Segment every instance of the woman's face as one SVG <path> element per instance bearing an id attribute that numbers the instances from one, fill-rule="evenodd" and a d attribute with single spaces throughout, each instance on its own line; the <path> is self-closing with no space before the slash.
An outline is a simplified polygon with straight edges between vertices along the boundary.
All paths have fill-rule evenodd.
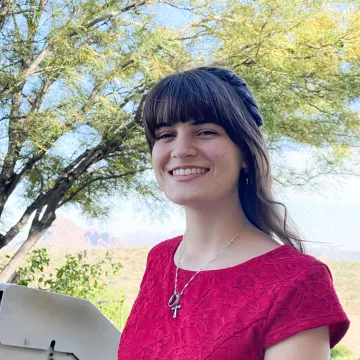
<path id="1" fill-rule="evenodd" d="M 238 197 L 238 183 L 241 167 L 246 167 L 243 155 L 238 146 L 234 144 L 222 127 L 212 123 L 197 123 L 192 120 L 185 123 L 180 122 L 172 126 L 164 124 L 156 130 L 156 140 L 152 153 L 152 162 L 158 184 L 169 200 L 179 205 L 194 205 L 198 203 L 209 202 L 230 199 L 237 201 Z"/>

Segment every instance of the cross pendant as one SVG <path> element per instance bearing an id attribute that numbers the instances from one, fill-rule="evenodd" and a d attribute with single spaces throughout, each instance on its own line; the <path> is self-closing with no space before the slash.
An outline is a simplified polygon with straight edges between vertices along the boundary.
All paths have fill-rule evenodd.
<path id="1" fill-rule="evenodd" d="M 181 306 L 179 305 L 177 305 L 175 306 L 170 309 L 174 311 L 173 318 L 176 318 L 177 316 L 177 310 L 181 308 Z"/>

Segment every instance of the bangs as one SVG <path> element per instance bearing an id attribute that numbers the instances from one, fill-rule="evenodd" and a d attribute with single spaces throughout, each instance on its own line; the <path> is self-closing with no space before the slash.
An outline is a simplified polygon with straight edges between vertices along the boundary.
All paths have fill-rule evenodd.
<path id="1" fill-rule="evenodd" d="M 179 122 L 186 122 L 190 120 L 194 120 L 199 123 L 214 123 L 221 126 L 230 134 L 234 128 L 234 118 L 236 111 L 234 104 L 230 99 L 236 97 L 234 90 L 223 81 L 217 77 L 206 71 L 197 69 L 196 72 L 191 70 L 186 72 L 173 74 L 165 78 L 155 85 L 149 93 L 145 102 L 143 116 L 147 139 L 150 146 L 155 140 L 155 130 L 164 124 L 171 126 Z"/>

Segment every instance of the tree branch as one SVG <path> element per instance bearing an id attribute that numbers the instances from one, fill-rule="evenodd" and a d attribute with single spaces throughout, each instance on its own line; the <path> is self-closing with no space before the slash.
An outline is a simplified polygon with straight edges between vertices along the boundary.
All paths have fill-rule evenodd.
<path id="1" fill-rule="evenodd" d="M 123 13 L 146 4 L 150 4 L 159 2 L 159 0 L 143 0 L 141 1 L 137 1 L 127 6 L 116 12 L 111 12 L 108 14 L 98 18 L 82 26 L 81 28 L 90 29 L 99 23 L 121 15 Z M 50 42 L 38 55 L 30 64 L 26 61 L 24 62 L 25 78 L 26 79 L 29 77 L 34 75 L 36 70 L 41 63 L 55 50 L 56 44 Z M 79 34 L 79 31 L 73 31 L 66 35 L 70 38 L 72 38 Z M 10 88 L 6 88 L 1 92 L 5 95 L 12 91 Z M 22 81 L 18 86 L 22 88 L 26 81 Z M 135 60 L 128 60 L 132 62 Z"/>
<path id="2" fill-rule="evenodd" d="M 11 191 L 2 192 L 3 201 L 0 201 L 0 215 L 2 211 L 1 203 L 4 205 L 6 200 L 15 188 L 17 184 L 21 181 L 29 170 L 31 170 L 35 163 L 42 159 L 47 150 L 43 150 L 29 160 L 19 174 L 14 174 L 14 169 L 16 161 L 10 164 L 10 159 L 16 159 L 15 153 L 20 151 L 21 144 L 19 144 L 14 132 L 19 130 L 14 130 L 13 136 L 9 134 L 9 150 L 7 156 L 5 157 L 0 178 L 0 191 L 1 189 L 1 179 L 11 179 Z M 49 79 L 43 83 L 42 86 L 35 100 L 32 104 L 32 112 L 38 112 L 42 99 L 47 90 L 51 85 L 55 79 Z M 18 93 L 13 96 L 13 104 L 12 113 L 9 118 L 21 118 L 18 116 L 13 115 L 17 114 L 16 109 L 19 108 L 19 103 L 20 99 Z M 104 80 L 95 87 L 89 96 L 88 100 L 90 101 L 94 99 L 103 86 L 107 84 L 108 80 Z M 85 157 L 89 154 L 87 153 L 83 153 L 73 162 L 65 169 L 65 174 Z M 123 69 L 134 63 L 134 59 L 129 59 L 119 66 Z M 87 109 L 85 104 L 80 111 L 84 112 Z M 18 148 L 11 149 L 10 145 L 15 144 Z M 7 185 L 10 191 L 10 180 L 7 180 Z M 17 102 L 15 104 L 15 98 Z"/>
<path id="3" fill-rule="evenodd" d="M 12 120 L 17 120 L 24 119 L 27 117 L 25 116 L 12 117 L 8 115 L 9 116 L 5 116 L 1 118 L 0 117 L 0 121 L 6 120 L 7 119 L 11 121 Z"/>
<path id="4" fill-rule="evenodd" d="M 191 7 L 184 7 L 178 6 L 174 4 L 169 1 L 162 0 L 161 2 L 167 4 L 169 6 L 179 10 L 186 10 L 190 12 L 195 12 L 195 10 L 199 9 L 203 9 L 204 7 L 204 5 L 202 5 Z"/>
<path id="5" fill-rule="evenodd" d="M 51 54 L 54 48 L 54 46 L 53 44 L 49 44 L 46 48 L 44 48 L 36 58 L 28 67 L 25 73 L 25 77 L 27 78 L 33 75 L 35 71 L 35 70 L 46 57 L 50 54 Z"/>
<path id="6" fill-rule="evenodd" d="M 41 208 L 44 206 L 46 198 L 44 195 L 39 195 L 37 199 L 33 201 L 33 203 L 26 209 L 21 217 L 16 224 L 9 229 L 6 233 L 5 235 L 0 234 L 0 248 L 4 247 L 5 246 L 18 235 L 21 230 L 25 227 L 29 219 L 34 212 L 35 211 L 41 207 Z"/>
<path id="7" fill-rule="evenodd" d="M 144 0 L 140 1 L 137 1 L 127 6 L 126 6 L 118 11 L 111 12 L 105 15 L 94 20 L 83 26 L 84 28 L 88 29 L 93 27 L 99 23 L 102 22 L 107 21 L 113 18 L 117 17 L 123 13 L 133 9 L 137 8 L 146 4 L 150 4 L 159 2 L 159 0 Z M 70 37 L 76 36 L 79 33 L 76 31 L 74 31 L 69 34 Z"/>
<path id="8" fill-rule="evenodd" d="M 108 84 L 110 80 L 106 78 L 95 85 L 93 89 L 88 97 L 86 102 L 82 107 L 79 112 L 85 113 L 89 105 L 95 98 L 100 91 Z M 117 72 L 120 68 L 122 70 L 126 68 L 127 66 L 132 65 L 135 61 L 134 59 L 130 59 L 119 65 L 116 70 Z"/>
<path id="9" fill-rule="evenodd" d="M 38 112 L 42 102 L 43 98 L 45 94 L 49 88 L 53 83 L 56 80 L 54 79 L 48 79 L 45 81 L 43 81 L 41 87 L 38 92 L 36 96 L 36 97 L 31 105 L 32 105 L 31 111 L 32 113 L 36 113 Z"/>
<path id="10" fill-rule="evenodd" d="M 11 195 L 12 189 L 11 183 L 14 178 L 14 170 L 17 159 L 17 155 L 19 154 L 23 139 L 21 139 L 20 130 L 18 126 L 18 122 L 14 120 L 9 124 L 8 129 L 8 137 L 9 139 L 7 152 L 3 161 L 2 167 L 0 175 L 0 216 L 1 216 L 5 203 L 5 198 L 6 200 L 10 193 Z M 20 117 L 20 105 L 21 93 L 17 92 L 13 94 L 11 107 L 10 118 L 16 119 Z"/>
<path id="11" fill-rule="evenodd" d="M 54 213 L 46 219 L 48 221 L 44 222 L 42 218 L 39 222 L 39 218 L 42 208 L 37 210 L 35 216 L 33 220 L 26 240 L 12 258 L 9 262 L 0 273 L 0 282 L 7 282 L 13 275 L 16 271 L 26 255 L 41 237 L 48 228 L 49 228 L 56 217 Z"/>
<path id="12" fill-rule="evenodd" d="M 142 112 L 143 106 L 145 102 L 147 95 L 147 93 L 145 93 L 142 97 L 139 104 L 134 116 L 134 122 L 142 126 L 142 120 L 141 122 L 142 116 Z"/>
<path id="13" fill-rule="evenodd" d="M 313 175 L 309 176 L 301 181 L 293 182 L 284 182 L 277 178 L 273 180 L 278 183 L 282 186 L 284 187 L 289 186 L 303 187 L 313 180 L 322 176 L 328 175 L 335 176 L 360 176 L 360 173 L 353 173 L 349 171 L 321 171 Z"/>
<path id="14" fill-rule="evenodd" d="M 91 149 L 88 149 L 84 151 L 76 158 L 71 162 L 63 169 L 62 174 L 66 174 L 76 167 L 77 163 L 78 164 L 92 152 L 93 152 L 95 148 Z M 97 148 L 100 146 L 98 145 L 96 148 Z"/>
<path id="15" fill-rule="evenodd" d="M 142 172 L 151 169 L 151 167 L 145 167 L 145 168 L 135 171 L 128 172 L 116 175 L 101 176 L 95 177 L 86 182 L 73 193 L 68 197 L 59 203 L 58 208 L 62 207 L 64 205 L 69 202 L 91 184 L 98 181 L 105 180 L 103 181 L 114 179 L 122 178 L 129 175 L 134 175 L 140 172 Z"/>
<path id="16" fill-rule="evenodd" d="M 318 110 L 320 112 L 325 114 L 334 116 L 337 115 L 336 113 L 332 112 L 326 111 L 320 108 L 314 104 L 313 104 L 309 102 L 308 103 L 309 106 L 314 108 Z"/>
<path id="17" fill-rule="evenodd" d="M 138 1 L 134 3 L 127 6 L 120 10 L 115 12 L 111 12 L 88 23 L 82 26 L 83 28 L 88 29 L 92 28 L 97 24 L 101 22 L 110 20 L 112 18 L 116 17 L 125 12 L 137 7 L 147 4 L 155 3 L 160 0 L 144 0 L 142 1 Z M 55 43 L 50 43 L 47 47 L 43 49 L 37 57 L 28 67 L 25 73 L 25 76 L 28 77 L 34 74 L 35 70 L 40 64 L 47 56 L 52 53 L 55 47 Z M 67 35 L 70 38 L 72 38 L 79 34 L 79 31 L 73 31 Z"/>

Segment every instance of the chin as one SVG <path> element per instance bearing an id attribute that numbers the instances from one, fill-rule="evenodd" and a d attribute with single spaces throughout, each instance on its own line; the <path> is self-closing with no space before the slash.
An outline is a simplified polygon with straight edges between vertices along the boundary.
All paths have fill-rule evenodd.
<path id="1" fill-rule="evenodd" d="M 174 196 L 174 194 L 171 195 L 173 196 L 167 196 L 168 199 L 173 203 L 180 206 L 194 206 L 203 203 L 207 203 L 212 200 L 211 199 L 209 195 L 201 194 L 194 195 L 188 194 L 189 195 L 185 196 L 182 194 L 178 196 Z"/>

